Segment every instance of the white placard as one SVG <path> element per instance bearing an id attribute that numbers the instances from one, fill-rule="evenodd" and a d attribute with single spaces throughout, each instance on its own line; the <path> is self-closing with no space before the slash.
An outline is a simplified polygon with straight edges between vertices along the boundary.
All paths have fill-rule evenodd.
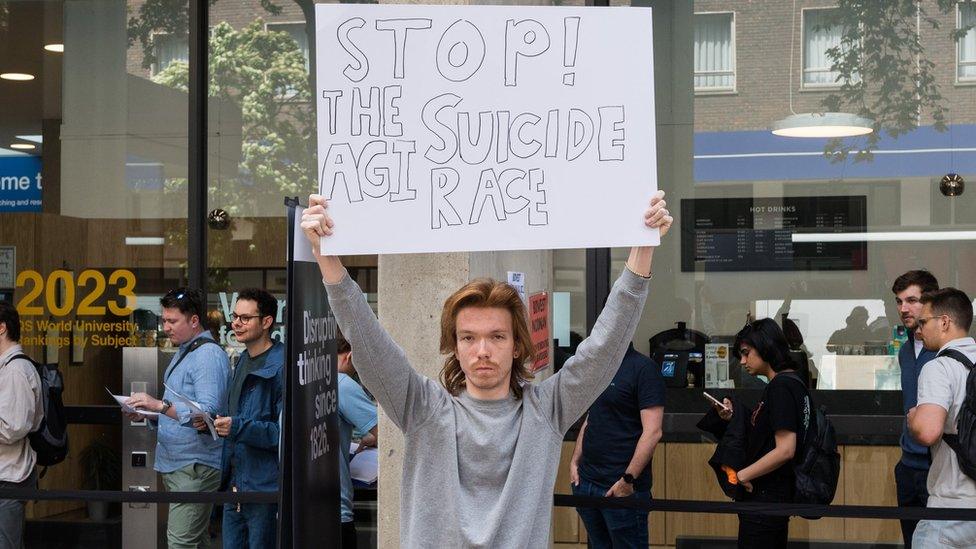
<path id="1" fill-rule="evenodd" d="M 525 274 L 522 272 L 507 271 L 507 283 L 515 288 L 523 302 L 526 302 L 525 283 Z"/>
<path id="2" fill-rule="evenodd" d="M 642 214 L 657 187 L 651 10 L 647 8 L 371 5 L 317 4 L 316 9 L 316 88 L 320 192 L 328 198 L 337 232 L 325 244 L 332 254 L 355 254 L 606 247 L 658 244 L 658 231 L 643 226 Z"/>

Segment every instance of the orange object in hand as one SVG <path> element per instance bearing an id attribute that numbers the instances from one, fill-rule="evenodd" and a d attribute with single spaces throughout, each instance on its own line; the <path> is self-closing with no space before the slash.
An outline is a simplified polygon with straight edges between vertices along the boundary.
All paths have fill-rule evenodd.
<path id="1" fill-rule="evenodd" d="M 728 482 L 732 485 L 737 485 L 738 483 L 737 472 L 727 465 L 723 465 L 720 469 L 727 474 Z"/>

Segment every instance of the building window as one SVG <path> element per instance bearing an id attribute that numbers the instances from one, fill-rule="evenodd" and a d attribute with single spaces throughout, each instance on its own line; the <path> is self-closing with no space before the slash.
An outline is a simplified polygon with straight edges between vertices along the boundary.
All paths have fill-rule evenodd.
<path id="1" fill-rule="evenodd" d="M 833 62 L 827 51 L 840 46 L 843 28 L 839 25 L 829 23 L 830 9 L 809 9 L 803 11 L 803 87 L 829 87 L 842 85 L 838 82 L 839 72 L 831 69 Z"/>
<path id="2" fill-rule="evenodd" d="M 306 30 L 306 22 L 298 22 L 296 23 L 267 23 L 266 27 L 268 31 L 284 32 L 293 38 L 302 54 L 305 60 L 305 69 L 309 70 L 309 51 L 308 36 Z"/>
<path id="3" fill-rule="evenodd" d="M 970 27 L 964 36 L 959 39 L 957 47 L 957 73 L 959 81 L 976 81 L 976 28 L 972 27 L 976 24 L 976 3 L 957 3 L 958 13 L 957 20 L 959 29 Z"/>
<path id="4" fill-rule="evenodd" d="M 165 34 L 161 33 L 153 35 L 154 54 L 156 58 L 153 73 L 158 74 L 165 70 L 168 65 L 176 61 L 188 63 L 189 57 L 188 36 L 185 34 Z"/>
<path id="5" fill-rule="evenodd" d="M 734 28 L 734 13 L 696 13 L 694 17 L 694 86 L 696 92 L 735 91 L 735 51 Z"/>

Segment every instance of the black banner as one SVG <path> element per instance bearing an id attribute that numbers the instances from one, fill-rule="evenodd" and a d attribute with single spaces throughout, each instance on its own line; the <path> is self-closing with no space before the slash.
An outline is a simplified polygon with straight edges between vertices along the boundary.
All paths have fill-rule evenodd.
<path id="1" fill-rule="evenodd" d="M 318 265 L 314 260 L 299 225 L 302 209 L 294 199 L 287 203 L 289 220 L 286 322 L 287 371 L 282 463 L 282 504 L 279 525 L 280 547 L 284 549 L 326 546 L 338 546 L 340 533 L 340 498 L 339 465 L 340 453 L 338 431 L 337 398 L 336 323 L 329 306 Z"/>
<path id="2" fill-rule="evenodd" d="M 752 198 L 709 198 L 681 200 L 681 252 L 683 272 L 796 271 L 863 270 L 867 268 L 867 247 L 865 242 L 793 242 L 794 233 L 863 233 L 866 229 L 866 196 L 818 196 L 814 197 Z"/>

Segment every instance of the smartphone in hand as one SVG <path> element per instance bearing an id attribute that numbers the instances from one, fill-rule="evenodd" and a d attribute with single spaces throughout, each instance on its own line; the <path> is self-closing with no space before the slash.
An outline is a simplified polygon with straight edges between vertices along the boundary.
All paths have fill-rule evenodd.
<path id="1" fill-rule="evenodd" d="M 730 411 L 729 407 L 708 393 L 703 391 L 703 395 L 709 400 L 713 403 L 721 408 L 726 411 Z"/>

